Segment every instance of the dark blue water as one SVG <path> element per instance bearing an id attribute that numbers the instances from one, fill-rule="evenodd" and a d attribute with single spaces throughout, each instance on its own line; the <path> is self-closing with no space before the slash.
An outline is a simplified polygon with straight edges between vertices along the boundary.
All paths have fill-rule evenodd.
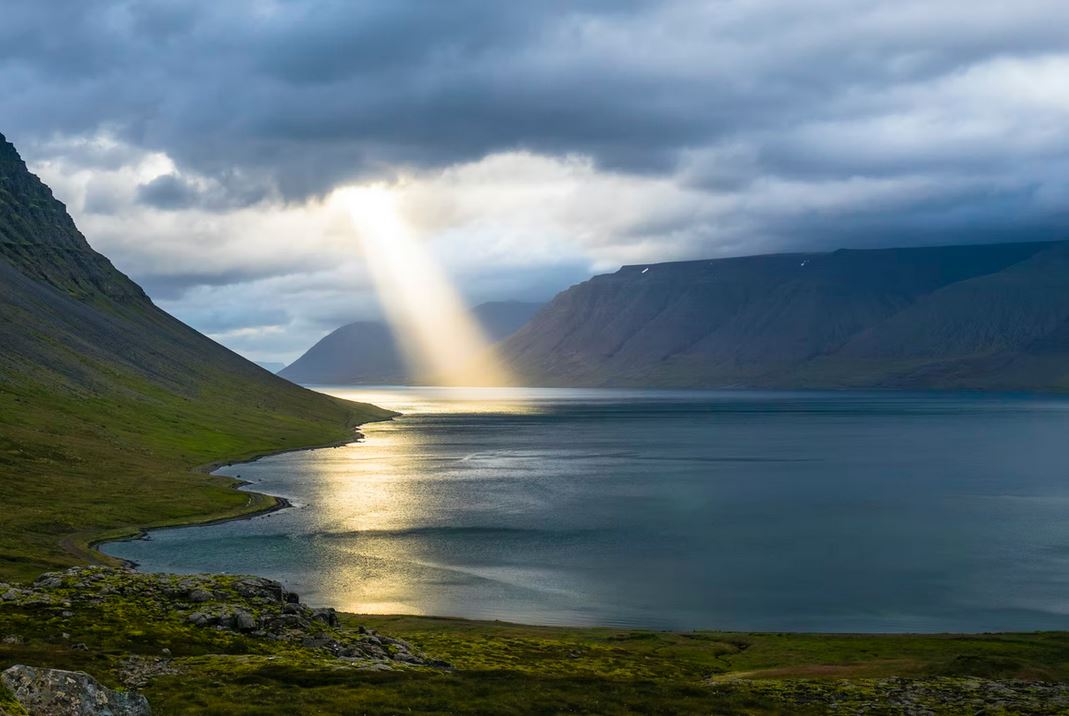
<path id="1" fill-rule="evenodd" d="M 280 579 L 310 601 L 352 611 L 449 615 L 535 623 L 764 630 L 873 631 L 968 631 L 1069 628 L 1069 399 L 1005 395 L 416 389 L 330 391 L 402 410 L 404 419 L 367 427 L 367 442 L 342 448 L 292 453 L 224 470 L 256 483 L 251 488 L 290 498 L 298 507 L 247 521 L 154 532 L 149 540 L 111 544 L 105 551 L 159 571 L 219 571 L 260 574 Z"/>

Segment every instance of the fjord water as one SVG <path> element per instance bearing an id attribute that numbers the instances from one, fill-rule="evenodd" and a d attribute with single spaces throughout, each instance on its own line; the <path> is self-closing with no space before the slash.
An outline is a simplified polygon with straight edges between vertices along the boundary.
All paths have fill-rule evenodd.
<path id="1" fill-rule="evenodd" d="M 253 573 L 280 579 L 310 602 L 356 612 L 428 614 L 549 624 L 819 631 L 964 631 L 1069 628 L 1069 400 L 1056 397 L 962 394 L 617 391 L 613 390 L 356 388 L 323 391 L 403 411 L 402 419 L 366 426 L 364 443 L 281 455 L 221 470 L 254 483 L 248 488 L 287 497 L 296 507 L 245 521 L 154 531 L 150 539 L 109 544 L 105 551 L 155 571 Z"/>

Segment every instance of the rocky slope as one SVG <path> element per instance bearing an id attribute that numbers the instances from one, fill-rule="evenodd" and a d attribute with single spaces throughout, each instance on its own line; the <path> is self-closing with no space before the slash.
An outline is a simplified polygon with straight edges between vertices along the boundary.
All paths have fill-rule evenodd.
<path id="1" fill-rule="evenodd" d="M 786 254 L 625 267 L 613 275 L 599 276 L 560 293 L 536 318 L 501 345 L 504 358 L 533 385 L 636 385 L 697 387 L 883 387 L 1016 389 L 1060 389 L 1069 387 L 1069 244 L 1055 242 Z"/>
<path id="2" fill-rule="evenodd" d="M 298 383 L 311 385 L 372 384 L 405 384 L 420 381 L 420 377 L 410 373 L 395 336 L 388 325 L 378 322 L 365 321 L 348 324 L 337 329 L 319 341 L 296 361 L 278 373 L 283 377 Z M 543 304 L 512 301 L 482 303 L 471 310 L 489 342 L 497 342 L 514 333 L 537 313 Z"/>

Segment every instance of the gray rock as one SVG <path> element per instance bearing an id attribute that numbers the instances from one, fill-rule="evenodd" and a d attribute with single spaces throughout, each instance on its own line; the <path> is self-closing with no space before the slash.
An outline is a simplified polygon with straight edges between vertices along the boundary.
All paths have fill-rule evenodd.
<path id="1" fill-rule="evenodd" d="M 256 620 L 251 614 L 243 610 L 237 610 L 233 616 L 233 627 L 240 631 L 251 631 L 256 628 Z"/>
<path id="2" fill-rule="evenodd" d="M 106 688 L 86 673 L 15 665 L 0 674 L 0 682 L 10 690 L 18 702 L 31 714 L 74 716 L 149 716 L 151 712 L 147 698 L 136 692 L 119 692 Z"/>
<path id="3" fill-rule="evenodd" d="M 33 585 L 38 588 L 49 589 L 56 588 L 62 586 L 63 582 L 61 575 L 57 573 L 43 573 L 34 581 Z"/>
<path id="4" fill-rule="evenodd" d="M 195 612 L 190 614 L 187 618 L 188 621 L 196 626 L 201 627 L 208 625 L 211 620 L 209 616 L 200 612 Z"/>
<path id="5" fill-rule="evenodd" d="M 284 629 L 295 629 L 304 630 L 308 628 L 309 624 L 307 621 L 297 614 L 283 614 L 271 620 L 269 627 L 276 631 Z"/>
<path id="6" fill-rule="evenodd" d="M 208 592 L 202 589 L 194 589 L 189 591 L 187 597 L 191 603 L 201 603 L 210 601 L 212 599 L 212 595 Z"/>
<path id="7" fill-rule="evenodd" d="M 334 655 L 339 655 L 345 651 L 345 647 L 335 640 L 328 637 L 305 637 L 302 641 L 302 646 L 308 648 L 325 650 Z"/>
<path id="8" fill-rule="evenodd" d="M 336 627 L 339 623 L 336 611 L 332 608 L 324 608 L 320 609 L 315 609 L 312 614 L 312 619 L 321 621 L 332 627 Z"/>
<path id="9" fill-rule="evenodd" d="M 246 577 L 237 582 L 235 587 L 239 594 L 247 598 L 257 598 L 275 602 L 282 602 L 286 593 L 282 585 L 278 582 L 264 578 L 254 577 Z"/>

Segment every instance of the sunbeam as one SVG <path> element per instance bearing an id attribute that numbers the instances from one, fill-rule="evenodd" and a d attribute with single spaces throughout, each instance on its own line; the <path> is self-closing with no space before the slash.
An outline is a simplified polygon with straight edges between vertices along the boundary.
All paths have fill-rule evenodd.
<path id="1" fill-rule="evenodd" d="M 451 282 L 429 251 L 418 239 L 400 212 L 395 194 L 383 186 L 365 186 L 342 189 L 335 193 L 335 200 L 343 203 L 358 234 L 380 300 L 414 376 L 421 380 L 446 385 L 506 385 L 510 383 L 508 373 Z"/>

